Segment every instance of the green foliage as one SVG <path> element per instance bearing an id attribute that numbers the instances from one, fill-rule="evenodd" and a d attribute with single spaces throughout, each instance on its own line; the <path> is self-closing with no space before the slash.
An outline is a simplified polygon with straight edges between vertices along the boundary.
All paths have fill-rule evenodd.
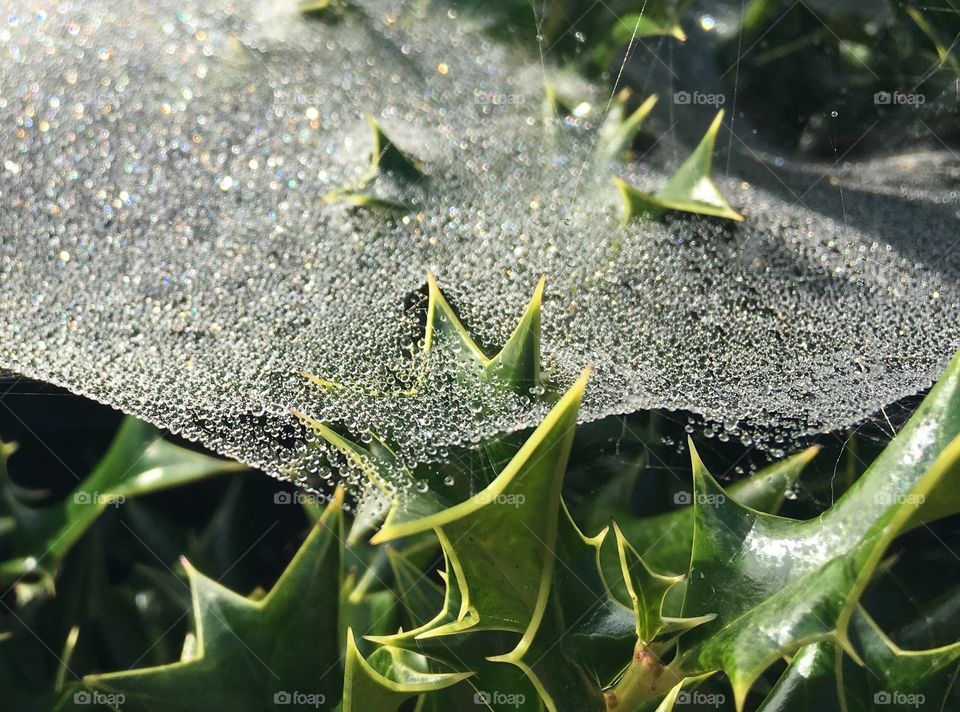
<path id="1" fill-rule="evenodd" d="M 895 539 L 957 513 L 956 478 L 960 472 L 960 354 L 898 435 L 840 499 L 814 518 L 799 520 L 774 514 L 818 451 L 811 447 L 725 489 L 712 477 L 690 441 L 692 483 L 678 509 L 638 518 L 624 500 L 639 484 L 639 469 L 630 467 L 578 503 L 574 513 L 596 534 L 584 534 L 564 500 L 580 399 L 589 382 L 589 368 L 562 394 L 539 371 L 541 281 L 511 338 L 493 358 L 477 345 L 431 277 L 424 349 L 453 349 L 466 377 L 488 379 L 493 386 L 524 394 L 535 388 L 550 410 L 533 431 L 480 444 L 445 464 L 470 484 L 466 489 L 398 487 L 397 476 L 418 481 L 429 476 L 427 465 L 408 472 L 390 446 L 374 436 L 366 447 L 303 415 L 303 421 L 366 476 L 390 505 L 388 516 L 367 544 L 362 539 L 378 526 L 360 507 L 348 538 L 342 489 L 323 508 L 306 507 L 312 529 L 274 585 L 243 596 L 182 560 L 190 597 L 155 570 L 139 583 L 184 609 L 191 622 L 178 657 L 116 671 L 75 670 L 72 660 L 89 629 L 75 622 L 67 629 L 60 663 L 47 678 L 13 697 L 18 708 L 39 704 L 66 710 L 90 700 L 124 709 L 177 712 L 226 704 L 237 710 L 338 708 L 348 710 L 456 709 L 472 703 L 489 710 L 608 711 L 673 710 L 688 702 L 782 711 L 806 709 L 814 699 L 865 711 L 887 699 L 902 707 L 922 698 L 949 707 L 960 662 L 960 642 L 914 652 L 900 648 L 862 608 L 868 586 L 888 580 L 883 558 Z M 131 496 L 182 485 L 230 468 L 220 461 L 159 441 L 147 427 L 129 420 L 95 472 L 83 484 L 106 494 Z M 86 538 L 74 534 L 63 548 L 47 533 L 31 541 L 67 564 Z M 40 512 L 71 512 L 70 521 L 88 530 L 101 510 L 74 510 L 56 502 Z M 23 647 L 30 627 L 9 626 L 0 655 Z M 102 618 L 108 635 L 119 635 L 123 609 Z M 15 504 L 7 535 L 27 531 Z M 778 680 L 771 669 L 780 658 L 792 660 Z M 20 600 L 27 618 L 40 599 Z M 238 501 L 228 496 L 223 505 L 232 511 Z"/>
<path id="2" fill-rule="evenodd" d="M 371 146 L 369 156 L 369 166 L 366 172 L 352 183 L 324 196 L 326 202 L 341 202 L 355 207 L 398 212 L 408 212 L 412 206 L 405 200 L 383 196 L 372 191 L 373 184 L 382 176 L 395 183 L 394 190 L 403 193 L 404 189 L 421 181 L 424 177 L 418 161 L 407 155 L 390 139 L 377 122 L 374 117 L 368 114 L 366 118 L 371 131 Z"/>
<path id="3" fill-rule="evenodd" d="M 951 701 L 960 659 L 960 643 L 914 652 L 899 648 L 862 607 L 866 589 L 887 576 L 883 558 L 896 538 L 960 511 L 955 493 L 960 466 L 960 356 L 956 357 L 904 428 L 846 493 L 817 517 L 801 520 L 775 515 L 818 449 L 809 448 L 725 489 L 712 477 L 690 441 L 692 484 L 673 511 L 637 518 L 625 500 L 638 485 L 640 470 L 632 466 L 577 503 L 576 514 L 596 534 L 588 535 L 576 524 L 563 498 L 579 407 L 591 370 L 561 394 L 539 372 L 541 281 L 506 345 L 492 358 L 479 347 L 430 276 L 424 350 L 448 349 L 459 357 L 463 377 L 482 378 L 499 388 L 542 396 L 550 411 L 533 431 L 478 444 L 442 466 L 468 483 L 464 489 L 403 487 L 398 477 L 417 482 L 430 475 L 426 465 L 409 472 L 388 444 L 373 436 L 365 447 L 321 423 L 302 418 L 353 468 L 360 469 L 391 506 L 380 528 L 360 507 L 348 538 L 341 489 L 324 508 L 307 507 L 312 530 L 270 590 L 241 595 L 182 560 L 190 600 L 175 590 L 171 598 L 187 606 L 191 623 L 178 658 L 116 672 L 76 673 L 69 662 L 86 629 L 73 623 L 64 641 L 62 662 L 39 697 L 67 709 L 83 696 L 125 709 L 183 711 L 224 704 L 239 710 L 332 707 L 349 710 L 453 709 L 473 701 L 488 710 L 669 710 L 698 699 L 733 705 L 744 710 L 754 689 L 761 710 L 801 710 L 813 700 L 834 699 L 852 709 L 872 709 L 871 699 Z M 101 464 L 81 486 L 112 496 L 132 496 L 181 485 L 230 469 L 223 462 L 165 443 L 144 425 L 127 420 Z M 103 508 L 54 503 L 27 519 L 5 478 L 9 536 L 36 555 L 61 562 L 82 538 L 68 527 L 89 528 Z M 770 668 L 780 659 L 793 659 L 779 680 L 771 677 Z M 0 648 L 23 644 L 23 630 L 14 628 Z M 31 521 L 49 521 L 57 527 L 31 529 Z"/>
<path id="4" fill-rule="evenodd" d="M 621 179 L 613 179 L 623 198 L 623 219 L 627 222 L 641 216 L 656 217 L 669 210 L 696 213 L 743 222 L 743 216 L 736 212 L 722 196 L 710 177 L 715 140 L 723 119 L 723 111 L 719 111 L 698 146 L 661 190 L 652 195 L 636 190 Z"/>
<path id="5" fill-rule="evenodd" d="M 546 419 L 515 452 L 504 469 L 479 493 L 440 509 L 413 505 L 414 514 L 400 524 L 388 523 L 373 539 L 378 542 L 435 529 L 445 554 L 447 594 L 440 615 L 414 630 L 376 638 L 378 643 L 410 648 L 418 644 L 456 669 L 457 656 L 445 658 L 436 640 L 500 631 L 520 635 L 510 652 L 485 656 L 488 662 L 513 664 L 527 676 L 547 710 L 600 708 L 601 698 L 609 710 L 638 708 L 720 669 L 731 682 L 736 706 L 742 709 L 753 685 L 776 660 L 816 641 L 831 641 L 854 660 L 862 660 L 847 628 L 864 590 L 893 539 L 923 515 L 921 505 L 956 468 L 960 450 L 960 356 L 895 441 L 845 496 L 818 518 L 804 522 L 767 515 L 736 500 L 710 476 L 693 447 L 693 505 L 689 512 L 670 514 L 671 526 L 687 525 L 688 537 L 677 536 L 669 560 L 678 569 L 685 551 L 690 558 L 686 576 L 667 575 L 650 566 L 614 523 L 620 577 L 601 562 L 606 529 L 590 540 L 570 522 L 565 536 L 559 536 L 561 478 L 569 451 L 569 438 L 586 375 L 555 405 Z M 603 603 L 595 622 L 611 642 L 623 640 L 624 618 L 614 613 L 623 602 L 610 591 L 620 588 L 633 610 L 633 654 L 607 685 L 590 676 L 606 666 L 574 643 L 591 639 L 569 624 L 557 571 L 567 562 L 592 559 L 594 596 Z M 770 510 L 776 507 L 816 450 L 798 455 L 737 486 L 743 499 Z M 459 345 L 467 360 L 483 370 L 489 362 L 439 294 L 427 325 L 429 349 L 434 331 Z M 338 449 L 351 448 L 338 436 L 329 439 Z M 663 530 L 664 522 L 646 523 L 651 531 Z M 679 603 L 669 595 L 679 587 Z M 673 662 L 660 662 L 673 650 Z M 953 513 L 941 505 L 937 515 Z M 524 506 L 533 497 L 537 507 Z"/>
<path id="6" fill-rule="evenodd" d="M 280 700 L 305 697 L 303 708 L 342 696 L 342 676 L 330 672 L 338 666 L 339 651 L 337 610 L 341 587 L 339 575 L 342 495 L 336 496 L 273 588 L 263 597 L 253 599 L 239 595 L 193 569 L 185 560 L 191 590 L 194 632 L 185 644 L 180 662 L 137 670 L 85 677 L 84 684 L 91 689 L 124 700 L 123 707 L 129 710 L 171 711 L 213 707 L 225 704 L 236 710 L 262 710 Z"/>
<path id="7" fill-rule="evenodd" d="M 470 677 L 472 673 L 431 673 L 424 657 L 403 649 L 384 645 L 379 647 L 368 660 L 360 655 L 351 629 L 348 633 L 342 712 L 369 710 L 382 710 L 386 712 L 393 712 L 408 699 L 426 693 L 437 692 Z"/>
<path id="8" fill-rule="evenodd" d="M 717 620 L 692 635 L 700 638 L 684 657 L 685 663 L 701 670 L 723 669 L 731 680 L 738 705 L 742 705 L 753 682 L 775 659 L 807 642 L 829 639 L 857 657 L 846 629 L 862 592 L 894 537 L 898 535 L 927 498 L 937 498 L 937 488 L 951 486 L 950 477 L 960 471 L 960 360 L 958 356 L 900 434 L 849 491 L 819 518 L 801 522 L 758 513 L 727 497 L 694 453 L 693 471 L 696 496 L 693 552 L 683 608 L 685 614 L 717 613 Z M 727 593 L 720 593 L 711 582 L 725 580 Z"/>
<path id="9" fill-rule="evenodd" d="M 14 585 L 22 601 L 38 595 L 44 590 L 52 594 L 55 575 L 64 557 L 103 512 L 132 498 L 161 490 L 180 486 L 219 474 L 245 469 L 235 463 L 217 459 L 176 446 L 164 440 L 155 428 L 129 417 L 121 427 L 111 447 L 98 466 L 65 497 L 45 507 L 34 507 L 18 496 L 19 490 L 7 476 L 6 459 L 15 451 L 7 445 L 0 459 L 0 521 L 6 523 L 0 534 L 0 585 Z"/>
<path id="10" fill-rule="evenodd" d="M 651 112 L 659 99 L 654 95 L 650 96 L 631 112 L 627 112 L 627 106 L 630 96 L 629 90 L 622 90 L 614 98 L 607 116 L 600 128 L 599 139 L 600 148 L 598 152 L 601 160 L 609 162 L 618 157 L 629 148 L 642 128 L 644 122 Z"/>
<path id="11" fill-rule="evenodd" d="M 782 145 L 798 147 L 807 152 L 829 156 L 868 143 L 888 149 L 907 135 L 924 135 L 923 122 L 946 142 L 957 138 L 956 124 L 948 108 L 956 104 L 957 48 L 950 43 L 960 30 L 960 15 L 951 0 L 938 0 L 923 4 L 884 0 L 876 2 L 814 2 L 792 3 L 785 0 L 750 0 L 739 23 L 738 31 L 725 36 L 716 54 L 720 67 L 737 67 L 737 106 L 771 130 L 769 135 Z M 924 95 L 923 105 L 904 112 L 886 102 L 878 105 L 875 97 L 878 92 Z M 861 140 L 873 121 L 889 113 L 896 117 L 890 131 Z"/>
<path id="12" fill-rule="evenodd" d="M 870 709 L 874 705 L 883 705 L 895 709 L 919 708 L 928 705 L 933 709 L 949 709 L 956 704 L 956 694 L 950 694 L 960 668 L 960 643 L 922 651 L 904 651 L 893 643 L 863 610 L 859 609 L 853 616 L 850 626 L 851 642 L 862 656 L 864 665 L 858 665 L 833 645 L 825 642 L 808 645 L 801 649 L 761 707 L 760 712 L 784 712 L 805 710 L 814 704 L 828 704 L 852 710 Z"/>
<path id="13" fill-rule="evenodd" d="M 536 27 L 538 40 L 545 54 L 558 63 L 574 65 L 586 72 L 601 72 L 609 68 L 626 46 L 633 41 L 648 37 L 663 37 L 682 42 L 686 36 L 680 25 L 680 18 L 690 0 L 610 0 L 602 5 L 578 0 L 554 0 L 533 4 L 519 0 L 495 0 L 484 4 L 477 18 L 490 34 L 529 45 L 529 34 L 520 30 Z M 474 9 L 467 5 L 467 11 Z"/>

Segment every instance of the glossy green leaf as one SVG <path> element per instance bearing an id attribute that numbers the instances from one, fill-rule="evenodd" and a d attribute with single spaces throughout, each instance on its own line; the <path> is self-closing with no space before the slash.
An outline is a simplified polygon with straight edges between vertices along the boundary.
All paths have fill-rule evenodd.
<path id="1" fill-rule="evenodd" d="M 690 503 L 678 509 L 650 517 L 639 517 L 609 505 L 612 500 L 603 493 L 592 495 L 581 512 L 589 526 L 597 527 L 611 518 L 615 519 L 626 540 L 640 552 L 646 562 L 656 570 L 666 573 L 685 572 L 689 565 L 693 541 L 694 515 L 691 492 L 680 492 L 677 496 L 684 496 Z M 735 483 L 727 489 L 727 494 L 744 506 L 768 513 L 776 513 L 783 502 L 787 493 L 795 483 L 806 466 L 818 452 L 818 448 L 812 447 L 760 470 L 748 478 Z M 620 561 L 614 546 L 607 545 L 602 554 L 603 568 L 609 582 L 615 580 Z M 621 490 L 623 483 L 614 481 L 609 484 L 614 493 L 620 491 L 622 499 L 626 497 Z M 633 480 L 639 472 L 630 475 Z"/>
<path id="2" fill-rule="evenodd" d="M 441 673 L 431 672 L 425 658 L 404 649 L 386 646 L 379 647 L 369 660 L 364 659 L 357 648 L 352 630 L 349 630 L 347 639 L 342 712 L 365 712 L 369 710 L 380 712 L 394 712 L 407 700 L 422 693 L 433 692 L 455 684 L 470 677 L 472 673 Z"/>
<path id="3" fill-rule="evenodd" d="M 684 576 L 667 576 L 654 571 L 626 539 L 616 523 L 613 524 L 622 578 L 632 605 L 636 624 L 635 633 L 637 638 L 643 646 L 649 646 L 657 637 L 666 632 L 672 633 L 689 629 L 713 619 L 712 615 L 689 619 L 674 618 L 664 615 L 664 604 L 668 591 L 682 580 Z"/>
<path id="4" fill-rule="evenodd" d="M 787 670 L 764 700 L 758 712 L 800 712 L 814 707 L 826 709 L 841 709 L 836 682 L 836 669 L 838 652 L 836 646 L 829 642 L 819 642 L 804 646 L 795 654 Z"/>
<path id="5" fill-rule="evenodd" d="M 553 572 L 552 546 L 555 539 L 560 502 L 560 490 L 575 426 L 578 406 L 588 375 L 587 371 L 546 417 L 503 471 L 487 488 L 466 501 L 423 519 L 385 527 L 374 540 L 389 540 L 432 528 L 442 528 L 444 551 L 458 574 L 463 597 L 458 622 L 474 627 L 513 630 L 525 634 L 510 660 L 520 659 L 541 620 Z"/>
<path id="6" fill-rule="evenodd" d="M 548 608 L 555 573 L 558 519 L 561 513 L 560 490 L 575 426 L 579 404 L 589 374 L 587 370 L 531 435 L 505 469 L 487 488 L 468 500 L 422 520 L 384 528 L 374 539 L 391 539 L 436 527 L 447 562 L 447 596 L 442 614 L 421 629 L 398 637 L 408 640 L 434 638 L 484 630 L 511 631 L 521 635 L 510 653 L 491 657 L 491 661 L 511 663 L 525 672 L 537 685 L 539 677 L 525 662 Z M 459 598 L 459 609 L 453 619 L 453 604 Z"/>
<path id="7" fill-rule="evenodd" d="M 738 706 L 742 706 L 748 690 L 760 674 L 779 657 L 813 641 L 831 640 L 855 656 L 847 636 L 847 624 L 861 593 L 891 540 L 902 531 L 922 501 L 944 482 L 955 482 L 960 458 L 960 357 L 956 357 L 903 430 L 849 491 L 820 517 L 805 522 L 783 519 L 746 508 L 728 496 L 712 478 L 693 449 L 695 530 L 693 551 L 683 610 L 686 615 L 717 614 L 717 620 L 693 631 L 685 644 L 684 669 L 704 671 L 722 669 L 730 678 Z"/>
<path id="8" fill-rule="evenodd" d="M 861 608 L 853 615 L 850 626 L 850 641 L 862 659 L 864 665 L 858 665 L 829 642 L 823 642 L 807 646 L 799 651 L 772 691 L 767 696 L 757 712 L 801 712 L 813 707 L 845 709 L 849 712 L 865 712 L 878 709 L 901 710 L 931 709 L 936 710 L 952 709 L 956 702 L 960 688 L 954 689 L 960 669 L 960 643 L 929 650 L 909 651 L 901 649 L 890 640 Z"/>

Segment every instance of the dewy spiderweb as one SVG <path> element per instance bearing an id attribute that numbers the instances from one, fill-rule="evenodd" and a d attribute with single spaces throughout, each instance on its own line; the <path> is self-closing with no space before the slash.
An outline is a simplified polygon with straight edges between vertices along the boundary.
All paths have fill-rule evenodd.
<path id="1" fill-rule="evenodd" d="M 500 397 L 446 378 L 436 362 L 416 395 L 398 396 L 422 333 L 423 289 L 429 269 L 480 343 L 494 350 L 509 334 L 541 275 L 547 276 L 542 343 L 544 366 L 557 386 L 568 385 L 586 363 L 596 366 L 582 414 L 587 419 L 652 407 L 692 410 L 741 438 L 786 437 L 843 426 L 929 384 L 960 341 L 956 204 L 944 155 L 880 159 L 844 177 L 844 219 L 816 206 L 835 200 L 825 179 L 800 202 L 755 166 L 717 181 L 722 194 L 747 218 L 742 224 L 681 214 L 622 225 L 614 176 L 651 193 L 663 186 L 689 148 L 665 138 L 639 162 L 627 163 L 590 150 L 608 94 L 598 87 L 549 76 L 580 104 L 569 118 L 544 122 L 541 60 L 489 38 L 453 7 L 363 1 L 335 21 L 308 20 L 290 2 L 57 1 L 7 2 L 0 37 L 0 367 L 68 387 L 278 474 L 295 462 L 309 486 L 322 475 L 291 409 L 356 432 L 384 433 L 411 461 L 439 457 L 449 447 L 530 424 L 543 414 L 535 399 Z M 372 139 L 366 113 L 423 173 L 405 182 L 383 175 L 370 184 L 375 205 L 323 198 L 358 182 L 367 172 Z M 331 394 L 302 378 L 301 371 L 356 387 Z M 812 184 L 829 166 L 794 166 Z"/>

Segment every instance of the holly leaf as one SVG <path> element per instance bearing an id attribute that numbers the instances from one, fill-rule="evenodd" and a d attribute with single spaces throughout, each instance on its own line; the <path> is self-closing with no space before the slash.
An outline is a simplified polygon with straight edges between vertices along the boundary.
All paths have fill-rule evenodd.
<path id="1" fill-rule="evenodd" d="M 730 206 L 710 177 L 715 140 L 722 122 L 724 112 L 720 110 L 698 146 L 661 190 L 654 194 L 645 193 L 634 188 L 620 178 L 614 178 L 614 182 L 621 194 L 623 202 L 623 214 L 625 224 L 638 216 L 657 217 L 669 210 L 688 212 L 740 221 L 745 219 Z"/>
<path id="2" fill-rule="evenodd" d="M 338 492 L 282 575 L 267 595 L 256 600 L 239 595 L 205 576 L 184 561 L 192 592 L 192 608 L 195 630 L 185 643 L 182 659 L 171 664 L 84 677 L 85 687 L 107 694 L 123 694 L 125 711 L 178 712 L 226 707 L 233 710 L 259 712 L 278 703 L 290 704 L 290 709 L 309 709 L 340 698 L 342 687 L 337 611 L 340 592 L 340 555 L 342 490 Z"/>
<path id="3" fill-rule="evenodd" d="M 797 521 L 765 514 L 739 504 L 710 476 L 691 443 L 695 492 L 694 503 L 695 524 L 693 550 L 683 608 L 684 616 L 716 614 L 718 619 L 691 632 L 682 655 L 684 670 L 696 671 L 723 670 L 731 680 L 738 708 L 742 708 L 747 692 L 763 670 L 780 657 L 809 643 L 830 640 L 857 658 L 846 631 L 860 596 L 890 542 L 903 530 L 923 501 L 944 483 L 955 487 L 960 461 L 960 355 L 954 360 L 900 433 L 854 485 L 833 506 L 815 520 Z"/>
<path id="4" fill-rule="evenodd" d="M 388 444 L 372 433 L 368 445 L 364 446 L 304 413 L 294 412 L 300 421 L 346 460 L 347 466 L 363 474 L 379 493 L 374 497 L 367 496 L 371 506 L 351 533 L 351 541 L 373 528 L 380 516 L 385 518 L 384 529 L 388 531 L 404 522 L 420 520 L 461 503 L 497 476 L 499 464 L 508 462 L 520 448 L 523 439 L 517 435 L 506 435 L 486 441 L 480 447 L 461 449 L 451 462 L 440 466 L 426 465 L 412 470 L 401 463 Z M 475 342 L 440 289 L 433 275 L 427 273 L 428 299 L 423 354 L 442 349 L 445 354 L 455 354 L 463 369 L 460 377 L 481 379 L 513 392 L 553 400 L 554 394 L 546 390 L 540 366 L 541 309 L 545 280 L 541 278 L 528 305 L 511 335 L 497 354 L 491 358 Z M 304 372 L 304 377 L 327 390 L 345 387 Z M 385 541 L 382 534 L 374 537 L 373 542 Z"/>
<path id="5" fill-rule="evenodd" d="M 367 114 L 366 118 L 371 134 L 371 148 L 368 169 L 358 180 L 322 196 L 325 202 L 342 202 L 357 207 L 404 212 L 409 211 L 411 207 L 407 202 L 381 197 L 370 192 L 370 187 L 377 178 L 384 175 L 406 186 L 417 183 L 424 178 L 420 163 L 400 149 L 386 134 L 372 115 Z M 315 11 L 330 11 L 335 4 L 328 1 Z"/>
<path id="6" fill-rule="evenodd" d="M 417 627 L 426 623 L 434 618 L 437 611 L 442 610 L 444 606 L 445 590 L 408 559 L 403 552 L 388 546 L 386 550 L 393 576 L 395 587 L 398 591 L 400 600 L 409 618 Z"/>
<path id="7" fill-rule="evenodd" d="M 620 156 L 627 150 L 642 127 L 644 122 L 654 107 L 657 101 L 656 95 L 651 95 L 638 107 L 627 116 L 626 109 L 626 104 L 630 94 L 628 90 L 623 90 L 615 97 L 607 117 L 601 126 L 599 136 L 600 146 L 598 153 L 602 161 L 609 161 Z"/>
<path id="8" fill-rule="evenodd" d="M 341 712 L 375 710 L 379 712 L 395 712 L 406 700 L 425 693 L 438 691 L 471 677 L 472 673 L 432 672 L 426 658 L 398 647 L 381 646 L 366 660 L 358 651 L 352 630 L 348 630 L 344 680 L 344 689 Z"/>
<path id="9" fill-rule="evenodd" d="M 864 664 L 858 665 L 833 644 L 826 642 L 809 645 L 800 650 L 775 686 L 764 700 L 758 712 L 800 712 L 814 707 L 843 709 L 853 712 L 873 710 L 882 705 L 884 709 L 904 711 L 927 707 L 939 710 L 952 709 L 960 690 L 954 690 L 960 666 L 960 643 L 927 650 L 913 651 L 903 650 L 893 643 L 863 609 L 858 609 L 851 619 L 850 640 Z"/>
<path id="10" fill-rule="evenodd" d="M 526 395 L 531 388 L 542 387 L 540 346 L 541 326 L 541 311 L 546 277 L 541 277 L 527 306 L 516 327 L 504 345 L 495 356 L 489 358 L 475 341 L 441 291 L 433 275 L 428 272 L 428 308 L 423 351 L 429 352 L 439 344 L 449 351 L 461 354 L 466 361 L 480 367 L 483 379 L 499 384 L 515 392 Z"/>
<path id="11" fill-rule="evenodd" d="M 693 542 L 694 514 L 692 503 L 692 492 L 678 492 L 677 497 L 689 503 L 677 509 L 650 517 L 637 517 L 620 506 L 632 492 L 632 483 L 637 475 L 629 471 L 624 480 L 614 479 L 598 493 L 592 493 L 580 509 L 580 513 L 587 525 L 596 527 L 614 518 L 625 539 L 636 549 L 651 568 L 664 573 L 685 572 L 689 566 Z M 733 484 L 727 491 L 728 495 L 743 505 L 763 512 L 776 513 L 803 470 L 820 449 L 812 447 L 760 470 L 748 478 Z M 620 562 L 616 548 L 610 542 L 601 551 L 602 570 L 618 599 L 627 602 L 626 592 L 619 584 Z"/>
<path id="12" fill-rule="evenodd" d="M 561 487 L 575 428 L 579 403 L 589 375 L 589 368 L 549 413 L 499 475 L 482 491 L 465 501 L 425 518 L 386 526 L 372 540 L 385 541 L 436 528 L 442 531 L 441 543 L 447 556 L 462 573 L 466 615 L 472 612 L 473 626 L 523 632 L 524 636 L 514 653 L 519 657 L 535 631 L 543 614 L 554 566 L 552 548 L 556 537 Z"/>
<path id="13" fill-rule="evenodd" d="M 122 505 L 127 499 L 190 483 L 217 475 L 246 469 L 246 465 L 212 457 L 183 448 L 164 440 L 156 428 L 129 416 L 123 422 L 109 449 L 90 475 L 82 481 L 63 499 L 47 506 L 36 508 L 23 503 L 17 496 L 7 475 L 5 464 L 0 464 L 0 496 L 9 513 L 10 527 L 6 538 L 11 548 L 7 558 L 0 566 L 0 582 L 18 581 L 24 577 L 43 581 L 43 587 L 52 591 L 54 577 L 64 557 L 106 509 Z M 28 597 L 40 592 L 35 589 Z"/>
<path id="14" fill-rule="evenodd" d="M 664 615 L 665 600 L 670 589 L 685 578 L 679 575 L 667 576 L 654 571 L 626 539 L 616 523 L 613 524 L 622 578 L 632 605 L 636 624 L 635 635 L 642 645 L 647 646 L 656 638 L 665 633 L 681 632 L 712 619 L 712 614 L 690 619 L 675 618 Z"/>
<path id="15" fill-rule="evenodd" d="M 546 701 L 552 699 L 537 675 L 526 663 L 528 653 L 539 662 L 544 658 L 531 650 L 550 605 L 557 565 L 558 521 L 562 519 L 560 493 L 574 431 L 579 404 L 589 373 L 589 368 L 548 414 L 498 476 L 487 487 L 469 500 L 422 519 L 383 529 L 376 538 L 392 539 L 436 528 L 447 564 L 447 588 L 444 609 L 434 620 L 419 629 L 390 638 L 379 638 L 377 642 L 409 645 L 417 641 L 422 643 L 470 631 L 507 631 L 521 636 L 509 653 L 488 657 L 491 662 L 511 663 L 527 673 Z M 589 560 L 599 582 L 595 550 Z M 599 703 L 599 690 L 593 685 L 593 699 Z"/>
<path id="16" fill-rule="evenodd" d="M 457 559 L 450 556 L 452 546 L 439 529 L 436 533 L 441 543 L 444 560 L 444 569 L 438 573 L 444 584 L 443 603 L 439 611 L 423 624 L 414 628 L 391 635 L 366 635 L 366 639 L 377 644 L 415 649 L 422 645 L 425 640 L 444 634 L 448 631 L 464 629 L 470 627 L 474 622 L 469 603 L 464 594 L 466 586 L 463 572 Z"/>
<path id="17" fill-rule="evenodd" d="M 599 551 L 610 529 L 606 528 L 593 537 L 587 537 L 575 524 L 566 507 L 562 504 L 557 533 L 551 556 L 555 557 L 554 572 L 542 620 L 523 654 L 493 658 L 512 663 L 528 677 L 548 710 L 569 709 L 599 709 L 603 702 L 597 679 L 613 679 L 632 649 L 635 635 L 635 621 L 631 612 L 611 596 L 599 568 Z"/>

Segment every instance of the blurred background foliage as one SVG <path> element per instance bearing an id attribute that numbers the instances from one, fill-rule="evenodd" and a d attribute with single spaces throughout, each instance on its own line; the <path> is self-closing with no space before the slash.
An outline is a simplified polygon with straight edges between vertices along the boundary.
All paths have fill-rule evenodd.
<path id="1" fill-rule="evenodd" d="M 817 157 L 829 157 L 855 146 L 862 152 L 896 148 L 915 141 L 955 145 L 960 136 L 956 113 L 960 107 L 960 4 L 953 0 L 912 3 L 895 0 L 744 0 L 740 2 L 711 2 L 683 0 L 607 0 L 598 3 L 587 0 L 498 0 L 465 6 L 493 34 L 536 49 L 546 61 L 566 65 L 619 86 L 632 86 L 642 96 L 691 88 L 724 93 L 729 108 L 754 128 L 761 143 Z M 864 132 L 877 121 L 882 129 L 861 142 Z M 922 95 L 920 106 L 901 98 L 907 95 Z"/>

